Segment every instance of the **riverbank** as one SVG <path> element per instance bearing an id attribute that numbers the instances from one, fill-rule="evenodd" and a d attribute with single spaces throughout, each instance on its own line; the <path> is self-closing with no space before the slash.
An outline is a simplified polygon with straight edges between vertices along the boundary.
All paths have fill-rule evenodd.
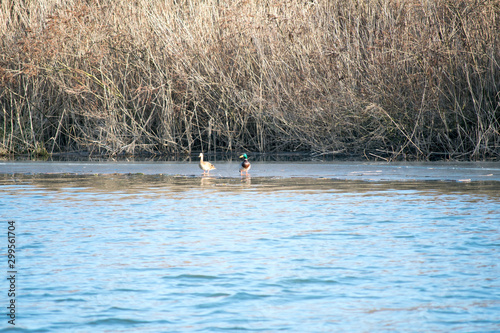
<path id="1" fill-rule="evenodd" d="M 375 1 L 318 1 L 304 2 L 274 1 L 168 1 L 153 3 L 146 1 L 104 1 L 98 2 L 45 0 L 36 5 L 17 1 L 2 1 L 0 25 L 0 121 L 0 153 L 45 156 L 56 153 L 77 152 L 92 156 L 189 155 L 196 151 L 227 153 L 242 151 L 266 153 L 291 152 L 380 160 L 498 160 L 500 156 L 500 9 L 495 1 L 460 1 L 430 0 L 425 2 Z"/>

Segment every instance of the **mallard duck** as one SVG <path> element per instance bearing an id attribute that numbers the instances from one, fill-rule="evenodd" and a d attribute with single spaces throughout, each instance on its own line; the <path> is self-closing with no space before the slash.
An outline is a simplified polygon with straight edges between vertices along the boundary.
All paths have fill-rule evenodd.
<path id="1" fill-rule="evenodd" d="M 210 170 L 216 169 L 214 166 L 214 165 L 209 162 L 203 161 L 203 153 L 200 153 L 199 156 L 200 157 L 199 166 L 203 171 L 203 175 L 208 174 Z"/>
<path id="2" fill-rule="evenodd" d="M 238 158 L 243 159 L 243 160 L 240 167 L 240 175 L 242 175 L 244 171 L 246 175 L 248 175 L 248 171 L 251 167 L 251 165 L 246 154 L 243 154 Z"/>

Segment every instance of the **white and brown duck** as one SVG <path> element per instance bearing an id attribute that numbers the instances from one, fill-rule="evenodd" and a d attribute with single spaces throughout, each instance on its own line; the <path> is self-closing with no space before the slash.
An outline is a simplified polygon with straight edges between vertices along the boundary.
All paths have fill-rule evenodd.
<path id="1" fill-rule="evenodd" d="M 199 156 L 200 160 L 199 162 L 199 166 L 203 171 L 203 175 L 207 174 L 208 176 L 210 170 L 216 169 L 212 163 L 208 162 L 203 160 L 203 153 L 200 153 Z"/>

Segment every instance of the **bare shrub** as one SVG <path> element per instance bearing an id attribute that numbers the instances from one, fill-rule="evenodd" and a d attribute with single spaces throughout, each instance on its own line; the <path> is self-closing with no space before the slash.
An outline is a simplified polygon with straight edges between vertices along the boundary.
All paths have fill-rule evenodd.
<path id="1" fill-rule="evenodd" d="M 157 154 L 189 153 L 194 150 L 213 151 L 246 150 L 264 152 L 297 151 L 387 159 L 498 159 L 500 152 L 500 6 L 495 0 L 346 0 L 324 1 L 260 0 L 233 1 L 217 0 L 118 1 L 46 0 L 37 2 L 8 0 L 1 3 L 0 18 L 0 148 L 2 152 L 20 153 L 46 150 L 50 152 L 79 151 L 106 155 L 152 153 Z"/>

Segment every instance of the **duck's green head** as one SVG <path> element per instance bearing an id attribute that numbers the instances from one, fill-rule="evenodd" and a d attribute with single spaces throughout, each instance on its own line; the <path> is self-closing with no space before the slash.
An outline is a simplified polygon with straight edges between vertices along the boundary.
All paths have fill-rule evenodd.
<path id="1" fill-rule="evenodd" d="M 248 159 L 247 154 L 244 154 L 239 157 L 239 158 Z"/>

